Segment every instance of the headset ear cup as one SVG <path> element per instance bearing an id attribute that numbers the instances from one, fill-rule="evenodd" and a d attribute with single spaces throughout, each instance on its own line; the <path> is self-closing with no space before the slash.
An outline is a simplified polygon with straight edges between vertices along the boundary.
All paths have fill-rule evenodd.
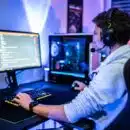
<path id="1" fill-rule="evenodd" d="M 114 45 L 115 44 L 114 33 L 113 29 L 111 28 L 112 29 L 103 30 L 102 37 L 103 42 L 106 46 L 110 46 L 109 47 Z"/>
<path id="2" fill-rule="evenodd" d="M 111 47 L 109 46 L 113 46 L 115 43 L 115 38 L 114 29 L 112 25 L 112 18 L 113 12 L 114 12 L 118 9 L 112 9 L 108 10 L 106 14 L 107 22 L 107 26 L 104 30 L 103 28 L 102 38 L 105 45 Z"/>
<path id="3" fill-rule="evenodd" d="M 103 41 L 103 32 L 100 32 L 101 41 Z"/>
<path id="4" fill-rule="evenodd" d="M 106 31 L 103 31 L 102 35 L 102 39 L 103 43 L 107 46 L 109 46 L 109 42 L 108 44 L 109 40 L 108 41 L 109 37 L 109 36 Z"/>

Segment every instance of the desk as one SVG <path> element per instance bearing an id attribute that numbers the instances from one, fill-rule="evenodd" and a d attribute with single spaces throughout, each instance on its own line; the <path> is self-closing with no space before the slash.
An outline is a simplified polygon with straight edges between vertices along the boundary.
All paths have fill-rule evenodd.
<path id="1" fill-rule="evenodd" d="M 21 130 L 25 128 L 30 128 L 28 127 L 34 126 L 39 123 L 43 122 L 47 120 L 47 118 L 40 117 L 23 109 L 24 108 L 17 107 L 10 105 L 6 104 L 2 104 L 0 107 L 0 129 L 3 130 Z M 73 99 L 77 94 L 77 93 L 70 91 L 70 86 L 64 85 L 50 84 L 48 85 L 47 83 L 43 84 L 43 82 L 39 82 L 39 83 L 32 84 L 28 84 L 28 86 L 28 87 L 32 86 L 37 87 L 35 86 L 40 86 L 40 85 L 45 88 L 49 88 L 52 92 L 54 96 L 55 97 L 44 99 L 46 100 L 40 101 L 40 103 L 47 104 L 57 105 L 65 103 Z M 65 97 L 63 98 L 58 98 L 60 97 Z M 23 87 L 27 87 L 27 86 L 23 86 Z"/>

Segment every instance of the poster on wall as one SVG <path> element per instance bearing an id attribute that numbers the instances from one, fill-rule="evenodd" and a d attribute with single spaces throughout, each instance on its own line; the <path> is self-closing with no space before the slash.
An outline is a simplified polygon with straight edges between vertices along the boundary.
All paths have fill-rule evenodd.
<path id="1" fill-rule="evenodd" d="M 70 33 L 78 33 L 82 32 L 82 22 L 83 8 L 83 0 L 68 0 L 68 13 L 67 24 L 68 22 L 67 26 L 68 24 L 67 28 L 67 32 Z"/>

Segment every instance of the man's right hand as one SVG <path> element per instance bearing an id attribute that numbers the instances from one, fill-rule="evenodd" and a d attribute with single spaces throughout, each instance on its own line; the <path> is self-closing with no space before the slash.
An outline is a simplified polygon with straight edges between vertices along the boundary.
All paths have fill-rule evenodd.
<path id="1" fill-rule="evenodd" d="M 73 84 L 75 84 L 75 82 L 78 86 L 79 87 L 74 87 L 74 91 L 75 90 L 83 91 L 86 86 L 87 85 L 82 82 L 78 81 L 74 81 Z"/>

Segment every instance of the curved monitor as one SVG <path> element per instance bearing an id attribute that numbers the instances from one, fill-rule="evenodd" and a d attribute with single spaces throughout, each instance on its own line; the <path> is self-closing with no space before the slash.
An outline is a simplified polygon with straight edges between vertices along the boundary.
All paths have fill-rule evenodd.
<path id="1" fill-rule="evenodd" d="M 92 42 L 92 35 L 82 34 L 63 34 L 59 35 L 51 35 L 49 36 L 50 50 L 50 80 L 57 82 L 62 81 L 60 82 L 64 82 L 64 80 L 66 80 L 65 82 L 76 79 L 85 79 L 88 74 L 89 70 L 89 43 Z"/>
<path id="2" fill-rule="evenodd" d="M 13 70 L 24 69 L 28 68 L 39 67 L 41 66 L 41 62 L 40 49 L 39 35 L 38 33 L 34 33 L 20 32 L 2 31 L 0 31 L 0 72 Z"/>

